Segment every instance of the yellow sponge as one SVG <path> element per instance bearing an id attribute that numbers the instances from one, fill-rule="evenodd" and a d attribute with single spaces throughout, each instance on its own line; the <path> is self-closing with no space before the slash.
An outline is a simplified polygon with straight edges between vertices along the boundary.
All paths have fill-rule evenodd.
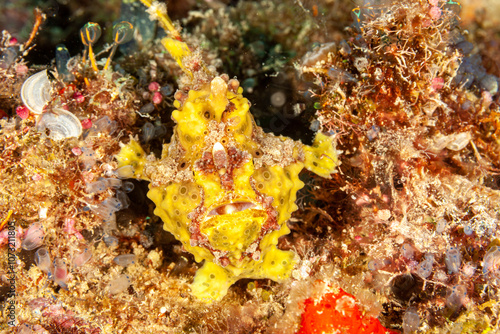
<path id="1" fill-rule="evenodd" d="M 335 167 L 339 164 L 333 141 L 335 137 L 331 136 L 327 136 L 320 132 L 318 132 L 314 140 L 313 146 L 304 146 L 305 156 L 305 167 L 311 171 L 322 177 L 329 178 L 331 173 L 335 170 Z"/>
<path id="2" fill-rule="evenodd" d="M 137 141 L 131 139 L 130 143 L 126 145 L 122 146 L 121 150 L 118 155 L 115 156 L 118 162 L 118 167 L 117 172 L 120 177 L 127 177 L 131 178 L 134 177 L 140 179 L 147 179 L 143 174 L 144 166 L 146 162 L 146 156 L 144 151 Z"/>

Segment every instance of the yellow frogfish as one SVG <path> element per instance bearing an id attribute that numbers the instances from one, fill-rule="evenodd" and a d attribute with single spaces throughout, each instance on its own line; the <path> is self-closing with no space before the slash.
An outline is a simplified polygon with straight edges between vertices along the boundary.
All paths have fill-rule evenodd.
<path id="1" fill-rule="evenodd" d="M 337 154 L 333 137 L 318 133 L 311 147 L 286 137 L 266 133 L 257 125 L 250 111 L 250 102 L 242 96 L 243 90 L 236 79 L 229 80 L 227 75 L 214 76 L 191 85 L 188 92 L 177 91 L 172 116 L 176 124 L 170 143 L 163 146 L 161 158 L 146 154 L 137 141 L 132 139 L 127 145 L 123 145 L 117 157 L 119 174 L 124 177 L 133 177 L 149 181 L 149 191 L 147 195 L 156 205 L 154 213 L 162 219 L 165 230 L 171 233 L 182 243 L 184 250 L 193 254 L 197 262 L 205 262 L 197 271 L 190 289 L 193 295 L 208 302 L 222 299 L 233 283 L 242 278 L 267 278 L 279 282 L 288 279 L 297 260 L 294 252 L 277 249 L 278 238 L 290 232 L 286 222 L 297 208 L 295 203 L 297 191 L 305 185 L 298 177 L 303 167 L 327 179 L 338 164 Z M 189 49 L 182 43 L 171 40 L 162 42 L 168 50 L 181 64 L 184 56 L 175 57 Z"/>

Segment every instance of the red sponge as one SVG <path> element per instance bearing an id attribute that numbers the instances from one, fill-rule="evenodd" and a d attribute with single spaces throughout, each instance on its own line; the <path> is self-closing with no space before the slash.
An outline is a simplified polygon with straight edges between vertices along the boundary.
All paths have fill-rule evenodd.
<path id="1" fill-rule="evenodd" d="M 347 293 L 341 289 L 337 291 L 326 293 L 317 299 L 311 298 L 305 300 L 305 309 L 302 315 L 301 328 L 297 334 L 311 334 L 332 333 L 355 334 L 361 333 L 365 334 L 372 333 L 383 334 L 387 333 L 392 334 L 397 334 L 397 332 L 387 329 L 381 325 L 379 321 L 374 317 L 362 315 L 356 303 L 356 300 L 353 295 Z"/>

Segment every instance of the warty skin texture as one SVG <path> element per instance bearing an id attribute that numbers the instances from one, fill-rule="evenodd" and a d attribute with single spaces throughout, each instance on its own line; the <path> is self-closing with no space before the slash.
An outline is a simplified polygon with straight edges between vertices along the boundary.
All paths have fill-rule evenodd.
<path id="1" fill-rule="evenodd" d="M 177 123 L 170 143 L 165 145 L 160 159 L 147 155 L 135 140 L 124 146 L 116 157 L 118 161 L 118 170 L 122 177 L 133 177 L 150 181 L 148 196 L 156 205 L 154 213 L 162 219 L 165 230 L 173 234 L 182 244 L 185 250 L 193 254 L 197 262 L 205 262 L 198 271 L 191 286 L 193 295 L 208 302 L 221 299 L 233 283 L 242 278 L 267 278 L 280 282 L 289 277 L 296 261 L 296 255 L 291 251 L 280 251 L 276 246 L 280 237 L 291 232 L 285 223 L 297 208 L 295 203 L 297 191 L 304 186 L 298 175 L 304 167 L 323 177 L 330 177 L 338 163 L 333 138 L 318 132 L 312 147 L 286 137 L 265 133 L 257 126 L 249 110 L 250 103 L 243 96 L 237 81 L 217 76 L 197 90 L 192 90 L 175 102 L 176 109 L 171 115 Z"/>

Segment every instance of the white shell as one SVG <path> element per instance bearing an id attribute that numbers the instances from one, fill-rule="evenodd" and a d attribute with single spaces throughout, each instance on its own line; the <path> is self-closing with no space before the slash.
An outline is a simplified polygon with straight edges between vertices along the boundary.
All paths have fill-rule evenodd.
<path id="1" fill-rule="evenodd" d="M 28 107 L 32 113 L 37 114 L 41 114 L 45 105 L 51 100 L 51 87 L 47 73 L 47 70 L 43 70 L 29 77 L 23 84 L 21 88 L 21 98 L 26 107 Z"/>
<path id="2" fill-rule="evenodd" d="M 82 128 L 80 120 L 76 116 L 69 112 L 61 108 L 54 108 L 54 111 L 50 112 L 46 112 L 42 114 L 38 120 L 37 125 L 38 131 L 43 132 L 49 130 L 48 136 L 54 140 L 62 140 L 66 138 L 75 137 L 79 137 L 82 133 Z"/>

